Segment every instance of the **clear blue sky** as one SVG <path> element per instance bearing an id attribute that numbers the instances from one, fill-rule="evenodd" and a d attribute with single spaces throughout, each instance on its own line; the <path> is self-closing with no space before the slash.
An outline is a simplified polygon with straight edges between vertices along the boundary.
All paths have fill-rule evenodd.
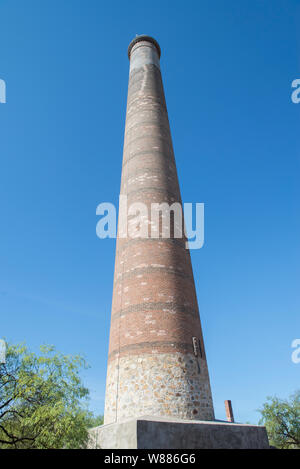
<path id="1" fill-rule="evenodd" d="M 158 40 L 162 49 L 161 64 L 183 200 L 205 203 L 205 245 L 192 256 L 217 418 L 225 418 L 223 399 L 231 399 L 237 420 L 257 422 L 257 410 L 269 394 L 286 397 L 299 387 L 300 366 L 291 362 L 291 341 L 300 337 L 299 300 L 299 201 L 299 126 L 300 106 L 291 102 L 291 81 L 300 77 L 300 2 L 295 0 L 136 1 L 64 0 L 0 0 L 0 77 L 7 83 L 7 104 L 0 104 L 0 148 L 1 160 L 0 183 L 1 236 L 0 251 L 0 335 L 14 342 L 25 341 L 35 351 L 41 343 L 55 344 L 64 353 L 83 353 L 92 367 L 84 376 L 91 391 L 91 409 L 103 412 L 115 245 L 115 240 L 101 240 L 96 237 L 96 206 L 103 201 L 118 203 L 128 75 L 127 45 L 136 34 L 151 34 Z"/>

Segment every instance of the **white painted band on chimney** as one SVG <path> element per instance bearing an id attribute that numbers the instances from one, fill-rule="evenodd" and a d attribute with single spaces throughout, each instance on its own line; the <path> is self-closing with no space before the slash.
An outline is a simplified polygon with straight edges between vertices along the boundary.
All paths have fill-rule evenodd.
<path id="1" fill-rule="evenodd" d="M 130 56 L 130 71 L 131 73 L 134 69 L 138 69 L 144 66 L 144 65 L 151 64 L 155 65 L 160 70 L 160 62 L 158 54 L 155 46 L 151 43 L 147 41 L 143 41 L 137 43 L 132 49 Z"/>

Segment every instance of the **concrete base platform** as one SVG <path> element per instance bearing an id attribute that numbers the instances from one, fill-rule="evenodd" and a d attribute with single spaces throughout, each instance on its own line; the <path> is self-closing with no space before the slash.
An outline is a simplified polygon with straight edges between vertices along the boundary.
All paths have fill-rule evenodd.
<path id="1" fill-rule="evenodd" d="M 218 421 L 200 421 L 182 420 L 173 418 L 153 417 L 146 416 L 121 422 L 96 427 L 90 430 L 90 436 L 89 449 L 95 449 L 99 448 L 108 449 L 269 449 L 269 444 L 265 427 Z"/>

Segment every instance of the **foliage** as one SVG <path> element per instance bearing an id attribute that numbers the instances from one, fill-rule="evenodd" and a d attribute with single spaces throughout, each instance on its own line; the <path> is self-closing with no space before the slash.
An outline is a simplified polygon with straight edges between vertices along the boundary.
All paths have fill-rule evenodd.
<path id="1" fill-rule="evenodd" d="M 280 449 L 300 449 L 300 390 L 299 390 L 287 400 L 283 400 L 276 397 L 267 397 L 268 401 L 263 406 L 260 410 L 262 417 L 259 423 L 266 426 L 270 442 L 270 444 Z"/>
<path id="2" fill-rule="evenodd" d="M 99 415 L 97 416 L 91 416 L 88 420 L 87 426 L 88 428 L 92 428 L 103 425 L 104 421 L 103 415 Z"/>
<path id="3" fill-rule="evenodd" d="M 82 368 L 86 368 L 86 364 L 83 358 L 79 356 L 65 356 L 55 351 L 53 346 L 40 346 L 40 355 L 30 353 L 25 345 L 10 345 L 7 350 L 6 363 L 0 365 L 0 448 L 5 449 L 11 448 L 16 449 L 30 448 L 37 449 L 64 448 L 81 448 L 86 445 L 88 437 L 88 429 L 93 422 L 93 416 L 87 409 L 88 389 L 83 386 L 79 373 Z"/>

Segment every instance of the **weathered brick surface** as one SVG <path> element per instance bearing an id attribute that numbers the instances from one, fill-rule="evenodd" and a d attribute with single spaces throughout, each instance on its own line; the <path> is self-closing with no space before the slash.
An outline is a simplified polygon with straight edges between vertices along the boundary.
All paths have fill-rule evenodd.
<path id="1" fill-rule="evenodd" d="M 161 238 L 161 229 L 157 227 L 158 239 L 144 239 L 118 238 L 116 254 L 106 394 L 105 423 L 110 423 L 124 418 L 145 415 L 160 415 L 209 420 L 214 418 L 213 408 L 205 352 L 189 251 L 185 247 L 185 239 L 174 238 L 173 229 L 168 239 Z M 128 196 L 128 205 L 134 202 L 143 202 L 150 209 L 152 202 L 182 203 L 180 193 L 157 51 L 155 44 L 146 40 L 136 42 L 131 49 L 131 69 L 129 82 L 121 189 L 120 193 Z M 192 337 L 197 337 L 200 343 L 202 356 L 195 358 Z"/>

